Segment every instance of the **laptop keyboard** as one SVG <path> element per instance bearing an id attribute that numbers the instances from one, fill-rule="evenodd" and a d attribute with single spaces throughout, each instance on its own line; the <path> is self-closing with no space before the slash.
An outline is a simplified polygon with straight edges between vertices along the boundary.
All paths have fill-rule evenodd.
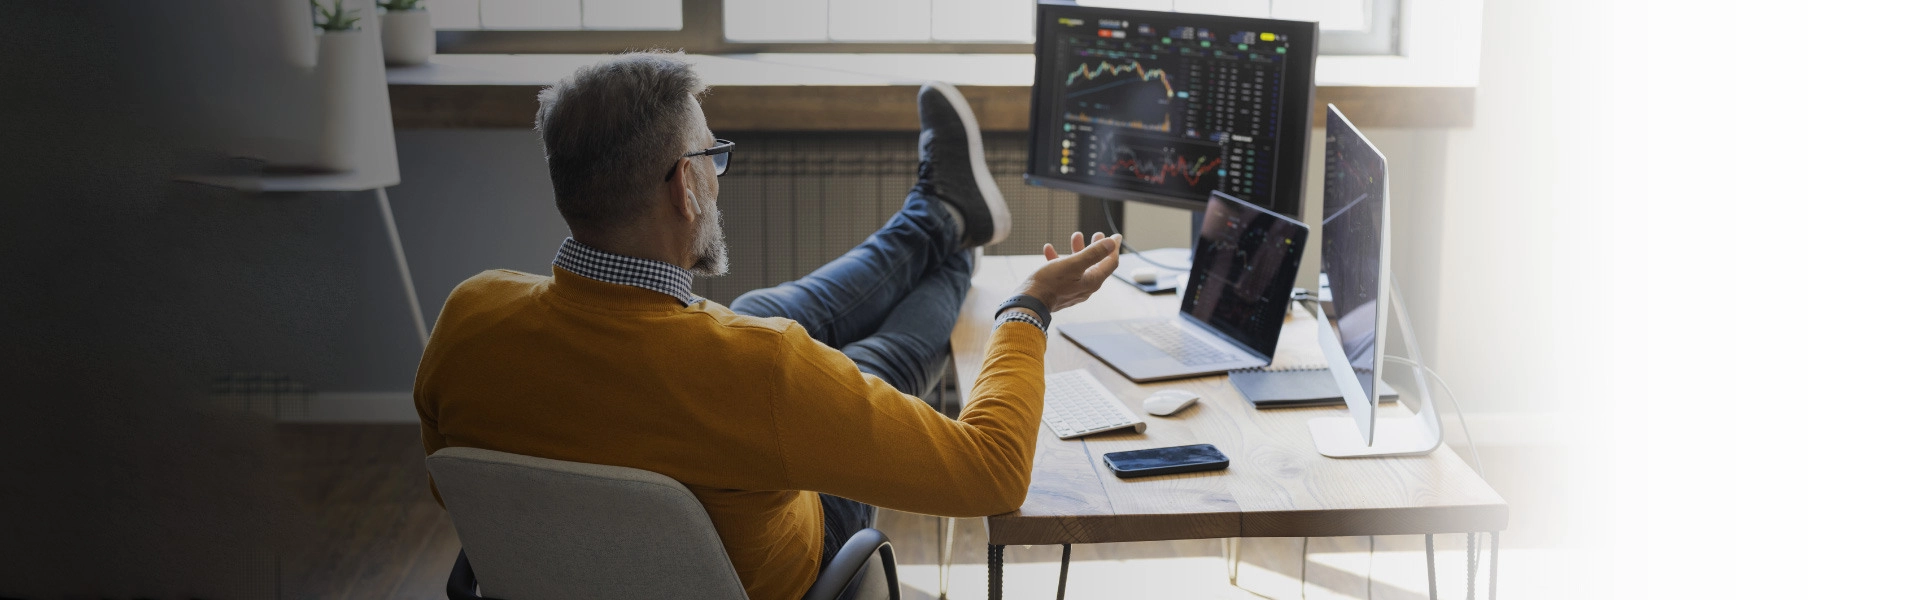
<path id="1" fill-rule="evenodd" d="M 1186 365 L 1201 365 L 1228 362 L 1234 359 L 1234 355 L 1223 352 L 1168 321 L 1153 321 L 1128 323 L 1126 327 L 1129 331 L 1158 349 Z"/>

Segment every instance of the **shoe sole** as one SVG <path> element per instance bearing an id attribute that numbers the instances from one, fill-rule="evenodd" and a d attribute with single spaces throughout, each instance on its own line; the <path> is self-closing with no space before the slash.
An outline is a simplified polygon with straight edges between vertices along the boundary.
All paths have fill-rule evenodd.
<path id="1" fill-rule="evenodd" d="M 965 129 L 972 169 L 976 180 L 976 185 L 987 205 L 993 225 L 994 233 L 984 245 L 998 244 L 1008 237 L 1011 227 L 1011 217 L 1003 196 L 986 165 L 981 131 L 969 104 L 956 88 L 944 82 L 930 82 L 929 85 L 941 93 L 951 105 L 957 109 Z"/>

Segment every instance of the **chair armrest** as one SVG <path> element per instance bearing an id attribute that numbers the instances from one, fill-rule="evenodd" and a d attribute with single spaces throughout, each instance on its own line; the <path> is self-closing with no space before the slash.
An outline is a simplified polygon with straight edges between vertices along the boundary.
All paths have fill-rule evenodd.
<path id="1" fill-rule="evenodd" d="M 867 528 L 855 533 L 843 546 L 804 596 L 802 600 L 839 600 L 848 588 L 858 583 L 865 566 L 875 553 L 879 554 L 889 593 L 890 600 L 899 600 L 900 596 L 893 548 L 887 537 L 877 529 Z"/>
<path id="2" fill-rule="evenodd" d="M 446 590 L 449 600 L 482 600 L 478 594 L 478 586 L 476 577 L 463 550 L 461 550 L 450 573 Z"/>

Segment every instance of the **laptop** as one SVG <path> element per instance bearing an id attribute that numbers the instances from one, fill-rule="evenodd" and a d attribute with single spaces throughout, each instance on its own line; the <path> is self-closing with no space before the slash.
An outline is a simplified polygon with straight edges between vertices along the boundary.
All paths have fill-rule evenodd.
<path id="1" fill-rule="evenodd" d="M 1062 324 L 1056 326 L 1063 335 L 1136 383 L 1211 375 L 1238 369 L 1268 367 L 1290 304 L 1293 285 L 1309 236 L 1307 225 L 1215 190 L 1209 199 L 1201 230 L 1192 253 L 1192 263 L 1178 315 L 1170 317 Z"/>

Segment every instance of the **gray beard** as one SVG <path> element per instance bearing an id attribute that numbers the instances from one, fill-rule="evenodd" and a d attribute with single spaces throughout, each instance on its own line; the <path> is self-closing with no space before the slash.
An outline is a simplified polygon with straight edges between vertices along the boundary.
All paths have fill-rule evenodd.
<path id="1" fill-rule="evenodd" d="M 705 212 L 694 241 L 695 262 L 689 270 L 694 275 L 704 277 L 717 277 L 726 275 L 729 270 L 728 251 L 721 225 L 720 211 L 716 203 Z"/>

